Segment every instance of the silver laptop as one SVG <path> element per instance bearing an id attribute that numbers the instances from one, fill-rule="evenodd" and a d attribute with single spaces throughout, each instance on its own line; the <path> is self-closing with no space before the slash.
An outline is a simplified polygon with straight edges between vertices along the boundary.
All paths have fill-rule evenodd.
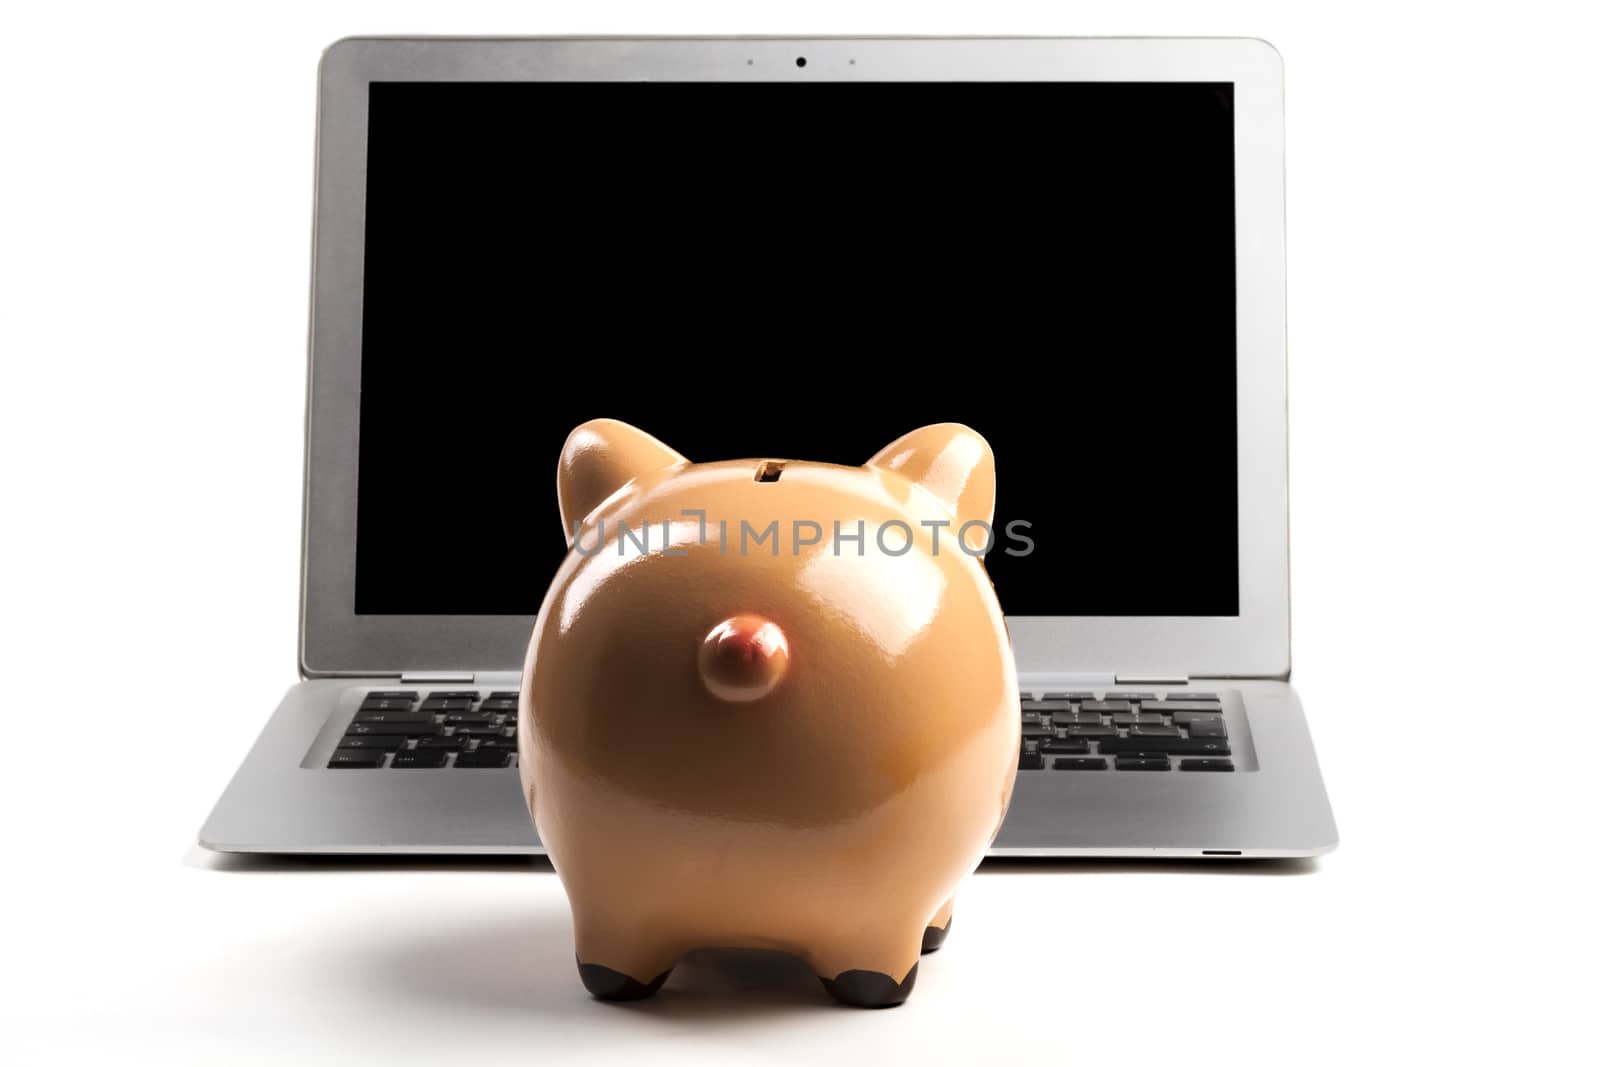
<path id="1" fill-rule="evenodd" d="M 539 853 L 515 773 L 515 689 L 534 610 L 565 551 L 552 477 L 567 430 L 593 416 L 624 418 L 695 460 L 771 455 L 858 464 L 905 431 L 928 422 L 963 421 L 988 437 L 998 458 L 997 546 L 987 561 L 1012 633 L 1024 697 L 1018 783 L 993 855 L 1305 857 L 1332 849 L 1337 835 L 1290 670 L 1281 63 L 1271 46 L 1252 40 L 682 40 L 347 39 L 329 48 L 320 70 L 299 681 L 289 690 L 199 834 L 208 849 L 276 853 Z"/>

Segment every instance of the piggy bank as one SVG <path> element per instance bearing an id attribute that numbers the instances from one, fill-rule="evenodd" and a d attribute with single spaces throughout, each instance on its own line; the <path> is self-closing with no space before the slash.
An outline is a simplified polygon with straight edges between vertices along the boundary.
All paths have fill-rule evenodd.
<path id="1" fill-rule="evenodd" d="M 682 953 L 701 947 L 780 949 L 803 958 L 837 1001 L 871 1008 L 900 1004 L 913 989 L 920 954 L 939 948 L 951 923 L 953 892 L 980 860 L 1003 820 L 1017 770 L 1020 722 L 1014 663 L 1000 607 L 983 565 L 995 492 L 993 455 L 978 433 L 956 424 L 930 425 L 894 441 L 861 467 L 766 458 L 694 463 L 637 428 L 601 419 L 573 430 L 560 457 L 557 492 L 570 550 L 542 604 L 527 653 L 520 704 L 520 774 L 534 822 L 571 902 L 579 975 L 591 995 L 612 1001 L 655 994 Z"/>

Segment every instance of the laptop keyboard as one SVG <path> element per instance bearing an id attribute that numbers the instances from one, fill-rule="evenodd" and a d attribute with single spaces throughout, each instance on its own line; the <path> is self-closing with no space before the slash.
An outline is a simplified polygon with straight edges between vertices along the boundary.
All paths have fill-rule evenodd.
<path id="1" fill-rule="evenodd" d="M 1045 692 L 1039 700 L 1026 693 L 1021 701 L 1020 771 L 1229 772 L 1235 771 L 1221 699 L 1214 693 L 1094 692 Z M 511 691 L 442 690 L 429 692 L 395 690 L 368 692 L 326 765 L 332 769 L 429 768 L 494 769 L 516 765 L 518 693 Z"/>
<path id="2" fill-rule="evenodd" d="M 1217 694 L 1186 692 L 1169 693 L 1114 691 L 1106 692 L 1045 692 L 1039 700 L 1025 693 L 1021 702 L 1022 729 L 1018 771 L 1121 772 L 1231 772 L 1235 770 L 1221 700 Z"/>
<path id="3" fill-rule="evenodd" d="M 509 691 L 490 692 L 486 697 L 475 691 L 453 690 L 422 693 L 414 691 L 374 691 L 367 694 L 327 764 L 332 769 L 427 768 L 494 769 L 515 765 L 518 693 Z"/>

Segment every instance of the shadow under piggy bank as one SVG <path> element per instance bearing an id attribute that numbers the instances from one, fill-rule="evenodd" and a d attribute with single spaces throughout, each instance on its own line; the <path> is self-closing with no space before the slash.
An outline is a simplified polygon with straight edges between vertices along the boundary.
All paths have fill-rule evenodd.
<path id="1" fill-rule="evenodd" d="M 570 917 L 553 911 L 534 915 L 431 925 L 430 930 L 405 933 L 343 961 L 361 969 L 360 979 L 381 994 L 400 1002 L 519 1017 L 555 1015 L 569 1018 L 586 1010 L 674 1019 L 720 1019 L 837 1008 L 805 963 L 783 953 L 738 949 L 703 949 L 683 956 L 657 998 L 639 1003 L 605 1003 L 592 999 L 577 980 Z"/>

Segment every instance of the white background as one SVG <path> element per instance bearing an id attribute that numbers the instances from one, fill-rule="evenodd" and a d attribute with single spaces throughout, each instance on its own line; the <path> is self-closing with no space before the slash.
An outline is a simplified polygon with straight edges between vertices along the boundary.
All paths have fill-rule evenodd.
<path id="1" fill-rule="evenodd" d="M 1594 997 L 1597 714 L 1595 519 L 1600 196 L 1595 29 L 1576 4 L 1004 3 L 888 5 L 817 0 L 803 5 L 438 3 L 7 5 L 0 16 L 0 436 L 5 860 L 0 965 L 0 1055 L 13 1062 L 458 1061 L 536 1063 L 573 1051 L 631 1061 L 1007 1060 L 1570 1062 L 1592 1056 L 1586 1025 Z M 1345 843 L 1321 863 L 1275 871 L 1089 864 L 981 871 L 964 891 L 949 946 L 925 965 L 909 1005 L 887 1014 L 831 1010 L 799 967 L 780 960 L 695 960 L 648 1008 L 590 1003 L 573 975 L 563 897 L 552 875 L 528 865 L 225 869 L 190 848 L 196 828 L 293 674 L 315 66 L 321 46 L 346 33 L 987 33 L 1265 36 L 1286 61 L 1295 677 L 1307 708 Z"/>

